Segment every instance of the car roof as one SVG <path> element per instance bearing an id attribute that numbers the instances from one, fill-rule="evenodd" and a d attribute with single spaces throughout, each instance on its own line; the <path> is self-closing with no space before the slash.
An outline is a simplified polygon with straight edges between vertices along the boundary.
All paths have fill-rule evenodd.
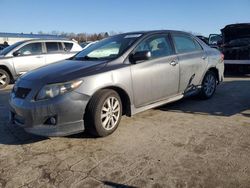
<path id="1" fill-rule="evenodd" d="M 151 30 L 147 31 L 137 31 L 122 33 L 122 35 L 129 34 L 149 34 L 164 33 L 177 33 L 190 34 L 190 33 L 182 31 L 174 30 Z"/>
<path id="2" fill-rule="evenodd" d="M 74 41 L 65 39 L 32 39 L 28 40 L 26 40 L 22 41 L 26 43 L 27 42 L 69 42 L 76 43 Z"/>

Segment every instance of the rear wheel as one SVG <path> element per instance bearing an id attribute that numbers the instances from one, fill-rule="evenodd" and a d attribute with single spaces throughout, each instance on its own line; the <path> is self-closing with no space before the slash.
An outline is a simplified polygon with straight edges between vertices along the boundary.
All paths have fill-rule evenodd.
<path id="1" fill-rule="evenodd" d="M 10 76 L 9 75 L 5 70 L 1 69 L 0 70 L 0 89 L 2 89 L 6 87 L 10 82 Z"/>
<path id="2" fill-rule="evenodd" d="M 212 71 L 208 71 L 205 76 L 202 83 L 202 89 L 201 87 L 200 97 L 203 99 L 207 99 L 211 98 L 214 94 L 216 90 L 217 82 L 216 74 Z"/>
<path id="3" fill-rule="evenodd" d="M 85 119 L 86 129 L 92 134 L 96 136 L 103 137 L 111 134 L 115 131 L 119 124 L 121 119 L 122 113 L 122 105 L 121 100 L 118 94 L 113 90 L 108 89 L 104 89 L 95 94 L 90 101 L 88 105 L 86 110 Z"/>

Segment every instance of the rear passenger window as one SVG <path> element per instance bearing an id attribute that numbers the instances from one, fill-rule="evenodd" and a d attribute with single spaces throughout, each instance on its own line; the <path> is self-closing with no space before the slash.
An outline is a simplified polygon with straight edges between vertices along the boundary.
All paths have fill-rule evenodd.
<path id="1" fill-rule="evenodd" d="M 70 51 L 72 49 L 73 45 L 73 43 L 69 43 L 65 42 L 64 44 L 65 48 L 66 51 Z"/>
<path id="2" fill-rule="evenodd" d="M 174 33 L 173 38 L 173 40 L 177 51 L 178 53 L 182 53 L 196 51 L 202 50 L 201 46 L 195 41 L 190 37 L 189 36 L 181 35 L 175 35 Z"/>
<path id="3" fill-rule="evenodd" d="M 46 46 L 48 54 L 49 53 L 58 52 L 64 50 L 62 48 L 62 44 L 58 42 L 46 42 Z"/>

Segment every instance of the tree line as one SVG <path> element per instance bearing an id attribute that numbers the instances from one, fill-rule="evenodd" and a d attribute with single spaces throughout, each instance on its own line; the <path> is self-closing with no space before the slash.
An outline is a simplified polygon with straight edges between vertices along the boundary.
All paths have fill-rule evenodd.
<path id="1" fill-rule="evenodd" d="M 62 36 L 68 38 L 72 40 L 75 40 L 79 42 L 80 43 L 88 41 L 95 41 L 103 39 L 113 35 L 118 34 L 117 32 L 112 32 L 114 31 L 109 32 L 93 33 L 92 34 L 86 33 L 81 33 L 67 32 L 63 32 L 53 31 L 48 33 L 41 31 L 39 31 L 38 34 L 49 34 L 53 35 Z"/>

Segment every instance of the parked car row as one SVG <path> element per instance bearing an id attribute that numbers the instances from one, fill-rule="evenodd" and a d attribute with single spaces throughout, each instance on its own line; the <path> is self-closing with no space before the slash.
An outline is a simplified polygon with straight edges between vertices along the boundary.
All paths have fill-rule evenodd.
<path id="1" fill-rule="evenodd" d="M 80 48 L 72 42 L 66 41 L 29 41 L 24 44 L 18 44 L 9 48 L 4 51 L 6 65 L 11 65 L 10 70 L 14 76 L 27 72 L 18 79 L 12 90 L 10 100 L 10 119 L 12 123 L 22 127 L 28 132 L 45 136 L 63 136 L 78 133 L 86 130 L 97 136 L 106 136 L 114 132 L 119 125 L 122 115 L 132 116 L 137 113 L 171 102 L 178 100 L 190 94 L 197 94 L 204 99 L 210 98 L 214 95 L 217 85 L 222 82 L 224 69 L 223 56 L 217 49 L 211 48 L 198 38 L 186 32 L 163 30 L 159 31 L 124 33 L 104 39 L 66 60 L 55 63 L 33 70 L 39 66 L 35 60 L 43 59 L 43 54 L 45 54 L 44 60 L 46 64 L 71 56 Z M 34 56 L 34 61 L 24 60 L 29 56 Z"/>
<path id="2" fill-rule="evenodd" d="M 35 39 L 33 40 L 29 40 L 16 43 L 4 49 L 0 53 L 0 89 L 6 87 L 10 82 L 15 80 L 21 75 L 27 72 L 46 65 L 62 60 L 67 59 L 73 56 L 77 53 L 82 50 L 82 47 L 75 42 L 66 40 L 43 40 Z"/>

